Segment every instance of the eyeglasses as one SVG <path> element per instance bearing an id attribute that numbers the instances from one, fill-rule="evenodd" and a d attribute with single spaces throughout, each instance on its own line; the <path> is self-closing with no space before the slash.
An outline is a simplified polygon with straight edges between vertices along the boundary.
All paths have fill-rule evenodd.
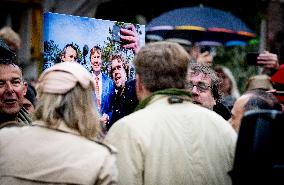
<path id="1" fill-rule="evenodd" d="M 192 91 L 195 85 L 196 87 L 199 92 L 206 92 L 210 87 L 211 89 L 211 86 L 206 84 L 207 83 L 201 82 L 196 83 L 198 84 L 193 84 L 192 82 L 188 82 L 186 86 L 190 91 Z"/>

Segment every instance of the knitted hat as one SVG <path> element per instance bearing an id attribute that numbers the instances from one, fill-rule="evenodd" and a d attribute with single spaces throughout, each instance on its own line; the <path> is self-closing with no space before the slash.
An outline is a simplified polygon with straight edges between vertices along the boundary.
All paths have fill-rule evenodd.
<path id="1" fill-rule="evenodd" d="M 77 63 L 68 62 L 64 62 L 62 63 L 56 64 L 53 66 L 44 71 L 41 75 L 38 82 L 37 89 L 38 93 L 45 92 L 45 93 L 58 94 L 65 94 L 69 91 L 74 88 L 77 83 L 78 83 L 85 89 L 89 87 L 91 85 L 94 90 L 95 84 L 95 83 L 90 73 L 81 65 Z"/>
<path id="2" fill-rule="evenodd" d="M 4 40 L 0 39 L 0 59 L 13 59 L 15 57 L 15 53 L 12 51 L 10 49 Z"/>

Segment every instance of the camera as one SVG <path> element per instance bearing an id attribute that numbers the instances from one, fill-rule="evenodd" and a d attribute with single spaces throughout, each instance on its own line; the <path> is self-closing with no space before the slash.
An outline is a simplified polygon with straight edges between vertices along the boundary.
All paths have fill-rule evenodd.
<path id="1" fill-rule="evenodd" d="M 113 25 L 112 33 L 112 37 L 113 41 L 121 43 L 124 41 L 121 41 L 121 35 L 120 30 L 121 28 L 128 29 L 128 25 L 125 23 L 122 25 Z"/>
<path id="2" fill-rule="evenodd" d="M 254 66 L 261 65 L 257 63 L 257 58 L 259 55 L 259 53 L 255 52 L 249 52 L 248 54 L 247 52 L 246 59 L 246 63 L 249 65 L 256 65 Z"/>
<path id="3" fill-rule="evenodd" d="M 199 46 L 200 48 L 200 53 L 203 53 L 207 51 L 210 53 L 211 53 L 211 47 L 209 46 Z"/>
<path id="4" fill-rule="evenodd" d="M 112 37 L 113 41 L 117 42 L 121 42 L 120 38 L 121 34 L 120 33 L 120 29 L 121 27 L 117 25 L 113 25 L 112 33 Z"/>
<path id="5" fill-rule="evenodd" d="M 216 52 L 216 47 L 205 45 L 201 45 L 199 46 L 200 50 L 200 54 L 201 53 L 207 52 L 214 57 L 215 55 L 216 57 L 217 50 Z"/>

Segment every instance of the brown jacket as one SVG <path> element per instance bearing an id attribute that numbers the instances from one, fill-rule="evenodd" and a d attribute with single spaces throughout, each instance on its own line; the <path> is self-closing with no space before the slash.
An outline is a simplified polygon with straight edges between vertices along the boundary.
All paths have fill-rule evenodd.
<path id="1" fill-rule="evenodd" d="M 95 184 L 116 184 L 117 180 L 117 171 L 115 161 L 115 153 L 113 149 L 105 145 L 85 138 L 81 136 L 73 130 L 61 125 L 59 129 L 55 130 L 44 127 L 44 123 L 40 122 L 35 122 L 33 126 L 2 128 L 0 132 L 0 184 L 11 184 L 15 185 L 30 184 L 80 184 L 84 185 Z"/>

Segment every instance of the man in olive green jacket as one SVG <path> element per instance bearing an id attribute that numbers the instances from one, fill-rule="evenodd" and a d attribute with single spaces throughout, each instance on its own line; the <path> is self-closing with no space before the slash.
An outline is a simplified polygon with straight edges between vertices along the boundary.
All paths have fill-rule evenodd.
<path id="1" fill-rule="evenodd" d="M 119 174 L 119 184 L 124 185 L 183 185 L 187 184 L 194 185 L 230 185 L 231 181 L 228 173 L 232 168 L 236 138 L 236 134 L 232 127 L 220 116 L 214 112 L 204 108 L 191 102 L 190 93 L 184 90 L 187 71 L 187 66 L 190 59 L 186 51 L 180 46 L 174 43 L 162 42 L 148 44 L 138 52 L 134 61 L 136 72 L 136 88 L 137 96 L 140 102 L 137 111 L 115 122 L 106 136 L 105 141 L 117 148 L 118 152 L 117 158 Z"/>

